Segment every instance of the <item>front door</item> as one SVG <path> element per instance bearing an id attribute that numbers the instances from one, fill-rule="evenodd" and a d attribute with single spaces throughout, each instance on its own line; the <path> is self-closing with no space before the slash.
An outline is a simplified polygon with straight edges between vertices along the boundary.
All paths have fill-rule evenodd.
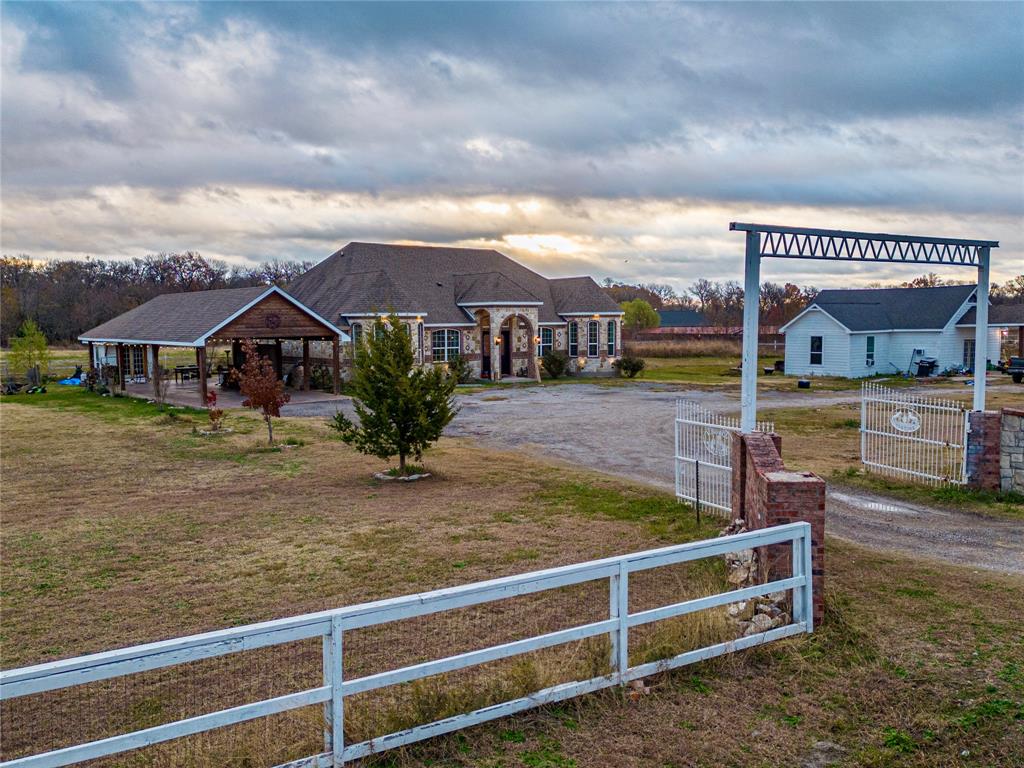
<path id="1" fill-rule="evenodd" d="M 500 350 L 501 359 L 500 363 L 502 376 L 512 376 L 511 365 L 511 332 L 508 328 L 501 331 L 501 352 Z"/>
<path id="2" fill-rule="evenodd" d="M 491 338 L 489 330 L 484 330 L 481 334 L 481 345 L 482 349 L 481 368 L 481 378 L 491 378 Z"/>

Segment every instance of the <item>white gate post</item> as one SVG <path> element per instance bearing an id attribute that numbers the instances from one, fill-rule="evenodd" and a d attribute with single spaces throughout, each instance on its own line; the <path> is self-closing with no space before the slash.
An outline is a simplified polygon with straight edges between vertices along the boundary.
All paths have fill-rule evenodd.
<path id="1" fill-rule="evenodd" d="M 755 432 L 756 420 L 756 397 L 758 354 L 760 245 L 760 232 L 746 232 L 745 272 L 742 353 L 741 405 L 741 432 L 750 433 Z"/>
<path id="2" fill-rule="evenodd" d="M 986 398 L 986 384 L 988 341 L 988 329 L 989 273 L 990 251 L 989 247 L 985 246 L 979 249 L 978 281 L 976 293 L 975 353 L 974 372 L 973 410 L 980 411 L 985 410 Z"/>

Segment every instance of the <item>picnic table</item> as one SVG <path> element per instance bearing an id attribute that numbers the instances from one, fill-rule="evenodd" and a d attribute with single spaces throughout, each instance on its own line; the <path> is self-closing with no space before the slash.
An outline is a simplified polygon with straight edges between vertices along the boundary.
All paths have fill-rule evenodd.
<path id="1" fill-rule="evenodd" d="M 199 369 L 198 365 L 179 365 L 174 368 L 175 381 L 179 383 L 191 379 L 198 379 L 199 375 Z"/>

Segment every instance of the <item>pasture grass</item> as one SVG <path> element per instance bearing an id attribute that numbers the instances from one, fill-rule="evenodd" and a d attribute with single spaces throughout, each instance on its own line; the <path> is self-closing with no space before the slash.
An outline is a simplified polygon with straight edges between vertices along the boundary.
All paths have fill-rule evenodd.
<path id="1" fill-rule="evenodd" d="M 715 523 L 696 525 L 691 511 L 664 494 L 608 477 L 447 439 L 424 457 L 434 478 L 411 485 L 379 483 L 370 477 L 383 463 L 354 453 L 316 420 L 282 419 L 275 431 L 297 447 L 267 452 L 259 420 L 232 411 L 233 434 L 204 438 L 191 433 L 204 414 L 184 411 L 171 419 L 156 405 L 71 390 L 53 396 L 0 398 L 3 601 L 0 652 L 5 667 L 558 565 L 713 535 Z M 839 766 L 1013 765 L 1024 750 L 1024 580 L 878 552 L 828 540 L 826 621 L 816 633 L 651 678 L 649 692 L 611 690 L 386 754 L 370 764 L 404 766 L 645 766 L 801 764 L 820 739 L 840 746 Z M 467 691 L 423 685 L 390 708 L 352 710 L 352 727 L 407 723 L 514 693 L 604 663 L 606 646 L 581 647 L 570 664 L 544 659 L 522 664 Z M 291 736 L 300 725 L 318 738 L 319 710 L 296 712 L 293 722 L 240 726 L 228 751 L 176 752 L 161 764 L 194 765 L 261 760 L 308 744 Z M 424 651 L 460 652 L 452 644 L 493 642 L 498 626 L 469 616 L 460 624 L 420 632 L 414 643 L 366 640 L 371 657 L 390 661 Z M 713 640 L 723 631 L 721 613 L 705 612 L 695 622 L 666 625 L 630 652 L 634 661 L 662 658 L 678 647 Z M 843 410 L 794 416 L 782 448 L 790 464 L 823 453 L 813 430 L 857 435 Z M 672 589 L 679 600 L 717 589 L 724 572 L 718 560 L 676 578 L 635 584 L 636 589 Z M 575 619 L 607 611 L 607 595 L 564 595 L 556 615 Z M 144 725 L 160 714 L 157 702 L 147 702 L 131 716 Z M 511 612 L 516 624 L 536 629 L 534 613 Z M 208 706 L 220 692 L 206 683 L 196 698 Z M 257 672 L 288 668 L 268 661 Z"/>

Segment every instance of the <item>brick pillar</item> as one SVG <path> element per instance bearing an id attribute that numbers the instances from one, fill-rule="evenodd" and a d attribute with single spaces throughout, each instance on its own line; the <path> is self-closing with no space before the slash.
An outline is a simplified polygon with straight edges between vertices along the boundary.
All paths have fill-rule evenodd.
<path id="1" fill-rule="evenodd" d="M 813 614 L 815 625 L 823 619 L 825 504 L 825 482 L 813 473 L 787 471 L 781 457 L 779 436 L 759 433 L 734 436 L 732 451 L 733 461 L 733 517 L 741 517 L 749 531 L 794 522 L 808 522 L 811 527 L 813 593 Z M 761 575 L 770 580 L 787 577 L 791 574 L 791 547 L 787 544 L 764 547 L 758 556 L 766 571 Z"/>
<path id="2" fill-rule="evenodd" d="M 966 457 L 966 473 L 967 485 L 972 488 L 998 491 L 1000 487 L 1000 448 L 1001 414 L 996 411 L 971 411 L 968 415 L 968 426 Z"/>
<path id="3" fill-rule="evenodd" d="M 731 510 L 732 518 L 746 521 L 745 511 L 746 507 L 745 495 L 748 455 L 748 446 L 752 442 L 743 440 L 743 436 L 735 432 L 731 447 L 731 464 L 733 468 L 731 492 Z M 763 439 L 767 437 L 774 448 L 774 452 L 777 456 L 777 468 L 784 469 L 781 457 L 781 436 L 775 433 L 754 433 L 751 437 L 756 444 L 761 447 L 757 449 L 761 457 L 770 456 L 770 451 L 763 443 Z M 748 522 L 747 527 L 751 528 Z"/>

